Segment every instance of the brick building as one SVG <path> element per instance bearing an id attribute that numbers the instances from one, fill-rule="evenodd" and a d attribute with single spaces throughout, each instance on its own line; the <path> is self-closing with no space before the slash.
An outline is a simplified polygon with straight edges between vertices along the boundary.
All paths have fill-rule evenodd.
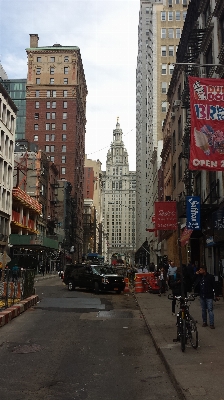
<path id="1" fill-rule="evenodd" d="M 59 44 L 55 44 L 52 46 L 38 47 L 38 42 L 39 38 L 37 34 L 30 34 L 30 47 L 26 49 L 28 58 L 27 93 L 26 124 L 26 139 L 31 142 L 37 142 L 39 149 L 44 150 L 51 161 L 55 164 L 59 171 L 59 178 L 71 182 L 72 188 L 72 195 L 74 199 L 76 209 L 74 219 L 75 231 L 74 233 L 75 260 L 81 260 L 82 253 L 83 233 L 82 222 L 83 210 L 83 191 L 85 148 L 86 101 L 87 89 L 80 51 L 78 47 L 74 46 L 63 46 Z"/>

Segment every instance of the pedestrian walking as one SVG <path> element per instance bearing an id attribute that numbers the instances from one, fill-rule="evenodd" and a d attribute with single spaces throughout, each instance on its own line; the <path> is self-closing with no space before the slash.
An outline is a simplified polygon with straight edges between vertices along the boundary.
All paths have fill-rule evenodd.
<path id="1" fill-rule="evenodd" d="M 194 285 L 194 291 L 195 293 L 199 293 L 200 297 L 200 301 L 202 312 L 202 319 L 203 323 L 202 326 L 205 327 L 207 326 L 207 312 L 208 312 L 210 327 L 211 329 L 215 329 L 214 322 L 213 301 L 215 298 L 215 279 L 213 275 L 208 273 L 206 266 L 201 266 L 197 272 L 196 271 L 197 278 Z"/>
<path id="2" fill-rule="evenodd" d="M 40 264 L 40 267 L 42 275 L 44 276 L 45 272 L 45 266 L 43 262 L 43 260 Z"/>
<path id="3" fill-rule="evenodd" d="M 172 303 L 172 315 L 175 315 L 176 300 L 175 296 L 181 296 L 181 270 L 179 266 L 176 270 L 176 272 L 172 279 L 170 283 L 170 287 L 172 291 L 173 298 Z"/>
<path id="4" fill-rule="evenodd" d="M 170 288 L 170 285 L 173 279 L 175 279 L 175 275 L 177 270 L 177 268 L 178 267 L 174 266 L 174 262 L 172 261 L 170 261 L 170 262 L 167 274 L 168 278 L 168 283 Z"/>
<path id="5" fill-rule="evenodd" d="M 166 286 L 167 276 L 166 272 L 164 268 L 160 268 L 162 269 L 159 271 L 158 279 L 159 291 L 159 296 L 161 296 L 161 293 L 164 292 L 165 294 L 166 290 Z"/>

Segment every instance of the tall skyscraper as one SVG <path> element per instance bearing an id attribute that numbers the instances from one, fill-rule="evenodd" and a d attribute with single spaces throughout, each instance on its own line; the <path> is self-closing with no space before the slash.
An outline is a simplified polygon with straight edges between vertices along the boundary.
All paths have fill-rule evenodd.
<path id="1" fill-rule="evenodd" d="M 83 230 L 82 226 L 83 206 L 83 193 L 85 146 L 86 102 L 87 88 L 80 50 L 77 46 L 63 46 L 59 44 L 54 44 L 53 46 L 39 47 L 38 42 L 39 38 L 37 34 L 30 34 L 30 47 L 26 49 L 28 60 L 26 115 L 26 139 L 31 142 L 38 142 L 38 148 L 45 151 L 49 157 L 50 161 L 54 162 L 58 169 L 60 174 L 60 179 L 65 179 L 71 183 L 75 207 L 75 214 L 72 222 L 74 226 L 74 237 L 75 259 L 81 261 L 82 253 Z"/>
<path id="2" fill-rule="evenodd" d="M 113 132 L 113 141 L 107 154 L 106 171 L 102 171 L 102 195 L 103 217 L 103 229 L 107 235 L 107 259 L 109 263 L 113 254 L 118 254 L 124 259 L 129 262 L 134 263 L 135 241 L 135 223 L 136 201 L 136 175 L 135 171 L 129 171 L 128 154 L 122 139 L 122 130 L 117 119 L 116 129 Z"/>
<path id="3" fill-rule="evenodd" d="M 187 11 L 188 0 L 140 0 L 140 4 L 138 38 L 138 51 L 136 77 L 136 247 L 138 250 L 147 238 L 150 243 L 153 239 L 154 234 L 146 232 L 146 228 L 153 228 L 152 218 L 154 213 L 154 203 L 157 199 L 158 193 L 154 191 L 159 187 L 155 183 L 155 167 L 152 162 L 155 159 L 154 152 L 157 151 L 157 161 L 160 157 L 162 134 L 162 125 L 168 109 L 168 105 L 166 95 L 176 59 L 176 52 Z"/>

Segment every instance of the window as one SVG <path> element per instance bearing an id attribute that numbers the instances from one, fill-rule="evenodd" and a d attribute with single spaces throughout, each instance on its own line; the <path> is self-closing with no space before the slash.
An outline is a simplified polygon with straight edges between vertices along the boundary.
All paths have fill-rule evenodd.
<path id="1" fill-rule="evenodd" d="M 55 146 L 53 145 L 50 146 L 50 151 L 53 152 L 55 152 Z"/>
<path id="2" fill-rule="evenodd" d="M 55 141 L 55 134 L 51 134 L 51 141 Z"/>
<path id="3" fill-rule="evenodd" d="M 62 141 L 66 141 L 67 135 L 66 134 L 62 134 Z"/>
<path id="4" fill-rule="evenodd" d="M 183 6 L 186 7 L 187 7 L 187 0 L 183 0 Z"/>
<path id="5" fill-rule="evenodd" d="M 67 108 L 67 101 L 64 101 L 63 104 L 63 108 Z"/>
<path id="6" fill-rule="evenodd" d="M 180 15 L 180 11 L 176 11 L 176 21 L 180 21 L 181 20 Z"/>
<path id="7" fill-rule="evenodd" d="M 167 55 L 166 52 L 166 46 L 161 46 L 161 56 L 166 56 Z"/>
<path id="8" fill-rule="evenodd" d="M 180 0 L 176 0 L 176 4 L 180 4 Z"/>
<path id="9" fill-rule="evenodd" d="M 162 93 L 166 94 L 167 92 L 167 82 L 162 82 Z"/>
<path id="10" fill-rule="evenodd" d="M 162 75 L 166 75 L 167 73 L 167 64 L 162 64 Z"/>
<path id="11" fill-rule="evenodd" d="M 35 104 L 35 108 L 38 109 L 39 109 L 39 101 L 36 101 Z"/>
<path id="12" fill-rule="evenodd" d="M 147 6 L 146 10 L 146 14 L 149 14 L 149 8 Z"/>
<path id="13" fill-rule="evenodd" d="M 62 156 L 61 161 L 61 163 L 66 163 L 66 156 Z"/>
<path id="14" fill-rule="evenodd" d="M 51 97 L 51 91 L 49 90 L 47 90 L 47 96 L 48 98 Z"/>
<path id="15" fill-rule="evenodd" d="M 45 146 L 45 151 L 48 152 L 50 151 L 50 146 L 48 145 Z"/>
<path id="16" fill-rule="evenodd" d="M 56 113 L 54 112 L 52 112 L 51 117 L 52 119 L 56 119 Z"/>
<path id="17" fill-rule="evenodd" d="M 161 13 L 161 21 L 166 21 L 166 13 L 167 12 L 163 11 Z"/>
<path id="18" fill-rule="evenodd" d="M 41 62 L 41 57 L 37 57 L 37 62 Z"/>
<path id="19" fill-rule="evenodd" d="M 51 156 L 50 159 L 51 162 L 54 162 L 55 158 L 54 156 Z"/>
<path id="20" fill-rule="evenodd" d="M 50 62 L 55 62 L 55 57 L 50 57 Z"/>
<path id="21" fill-rule="evenodd" d="M 54 69 L 55 71 L 54 67 L 50 67 L 50 73 L 51 75 L 54 74 Z"/>
<path id="22" fill-rule="evenodd" d="M 51 130 L 55 130 L 55 123 L 52 123 L 51 126 Z"/>
<path id="23" fill-rule="evenodd" d="M 40 78 L 36 78 L 36 84 L 40 84 Z"/>
<path id="24" fill-rule="evenodd" d="M 45 141 L 50 141 L 50 136 L 51 135 L 47 134 L 45 136 Z"/>
<path id="25" fill-rule="evenodd" d="M 177 188 L 176 187 L 176 164 L 174 164 L 173 169 L 173 189 Z"/>
<path id="26" fill-rule="evenodd" d="M 172 137 L 172 150 L 174 154 L 176 150 L 176 134 L 174 129 Z"/>
<path id="27" fill-rule="evenodd" d="M 50 78 L 50 84 L 54 84 L 54 78 Z"/>
<path id="28" fill-rule="evenodd" d="M 67 168 L 63 167 L 61 169 L 61 174 L 64 175 L 66 174 L 66 169 Z"/>
<path id="29" fill-rule="evenodd" d="M 67 112 L 63 112 L 63 119 L 67 119 Z"/>
<path id="30" fill-rule="evenodd" d="M 38 135 L 34 135 L 34 139 L 32 140 L 37 141 L 38 141 Z"/>
<path id="31" fill-rule="evenodd" d="M 174 66 L 175 65 L 171 64 L 169 66 L 169 74 L 172 75 L 173 74 Z"/>
<path id="32" fill-rule="evenodd" d="M 54 89 L 52 92 L 52 97 L 56 98 L 56 91 Z"/>
<path id="33" fill-rule="evenodd" d="M 67 89 L 66 91 L 65 89 L 63 92 L 63 97 L 67 97 L 68 93 Z"/>
<path id="34" fill-rule="evenodd" d="M 174 46 L 169 46 L 169 56 L 174 56 Z"/>
<path id="35" fill-rule="evenodd" d="M 35 93 L 35 97 L 39 98 L 40 92 L 38 89 Z"/>
<path id="36" fill-rule="evenodd" d="M 68 67 L 64 67 L 64 74 L 68 74 Z"/>
<path id="37" fill-rule="evenodd" d="M 38 124 L 34 124 L 34 129 L 36 132 L 39 128 Z"/>
<path id="38" fill-rule="evenodd" d="M 178 180 L 180 181 L 182 178 L 182 159 L 181 154 L 178 159 Z"/>
<path id="39" fill-rule="evenodd" d="M 180 28 L 176 28 L 176 38 L 179 39 L 180 39 L 181 35 L 181 29 Z"/>
<path id="40" fill-rule="evenodd" d="M 36 69 L 36 75 L 40 75 L 41 73 L 41 69 L 42 68 L 38 67 Z"/>
<path id="41" fill-rule="evenodd" d="M 45 129 L 48 130 L 50 130 L 50 123 L 46 123 Z"/>
<path id="42" fill-rule="evenodd" d="M 170 12 L 169 10 L 168 15 L 168 21 L 173 21 L 173 12 Z"/>
<path id="43" fill-rule="evenodd" d="M 56 107 L 56 101 L 53 101 L 52 104 L 52 108 L 55 109 Z"/>
<path id="44" fill-rule="evenodd" d="M 67 56 L 64 57 L 64 62 L 69 62 L 69 57 Z"/>
<path id="45" fill-rule="evenodd" d="M 183 21 L 185 21 L 187 13 L 187 11 L 183 11 Z"/>
<path id="46" fill-rule="evenodd" d="M 168 0 L 168 3 L 169 7 L 172 7 L 173 3 L 173 0 Z"/>
<path id="47" fill-rule="evenodd" d="M 64 123 L 62 125 L 62 130 L 67 130 L 67 125 L 68 124 Z"/>
<path id="48" fill-rule="evenodd" d="M 68 78 L 64 78 L 64 84 L 68 84 Z"/>
<path id="49" fill-rule="evenodd" d="M 166 38 L 166 28 L 162 28 L 161 31 L 161 38 Z"/>
<path id="50" fill-rule="evenodd" d="M 50 112 L 47 112 L 46 115 L 46 119 L 51 119 L 51 116 Z"/>
<path id="51" fill-rule="evenodd" d="M 178 141 L 180 141 L 182 137 L 182 130 L 181 115 L 178 120 Z"/>
<path id="52" fill-rule="evenodd" d="M 66 152 L 66 145 L 62 145 L 62 152 Z"/>
<path id="53" fill-rule="evenodd" d="M 39 119 L 39 113 L 35 113 L 34 119 L 37 120 Z"/>
<path id="54" fill-rule="evenodd" d="M 168 31 L 168 38 L 173 39 L 174 37 L 174 29 L 173 28 L 169 28 Z"/>
<path id="55" fill-rule="evenodd" d="M 167 112 L 167 102 L 166 101 L 162 102 L 161 112 L 162 111 L 163 112 Z"/>
<path id="56" fill-rule="evenodd" d="M 50 102 L 48 102 L 50 101 L 46 102 L 46 108 L 50 109 Z"/>

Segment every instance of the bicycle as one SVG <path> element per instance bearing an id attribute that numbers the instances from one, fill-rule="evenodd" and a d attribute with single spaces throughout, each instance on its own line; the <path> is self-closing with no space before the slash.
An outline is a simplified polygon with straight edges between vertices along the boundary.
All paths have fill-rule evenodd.
<path id="1" fill-rule="evenodd" d="M 195 300 L 196 296 L 192 294 L 187 297 L 175 296 L 169 294 L 168 297 L 171 300 L 176 299 L 180 304 L 180 310 L 177 315 L 177 338 L 172 340 L 175 342 L 180 341 L 182 353 L 183 351 L 184 353 L 188 338 L 192 346 L 196 350 L 198 346 L 198 333 L 196 324 L 197 322 L 191 315 L 189 311 L 189 307 L 188 302 Z"/>

